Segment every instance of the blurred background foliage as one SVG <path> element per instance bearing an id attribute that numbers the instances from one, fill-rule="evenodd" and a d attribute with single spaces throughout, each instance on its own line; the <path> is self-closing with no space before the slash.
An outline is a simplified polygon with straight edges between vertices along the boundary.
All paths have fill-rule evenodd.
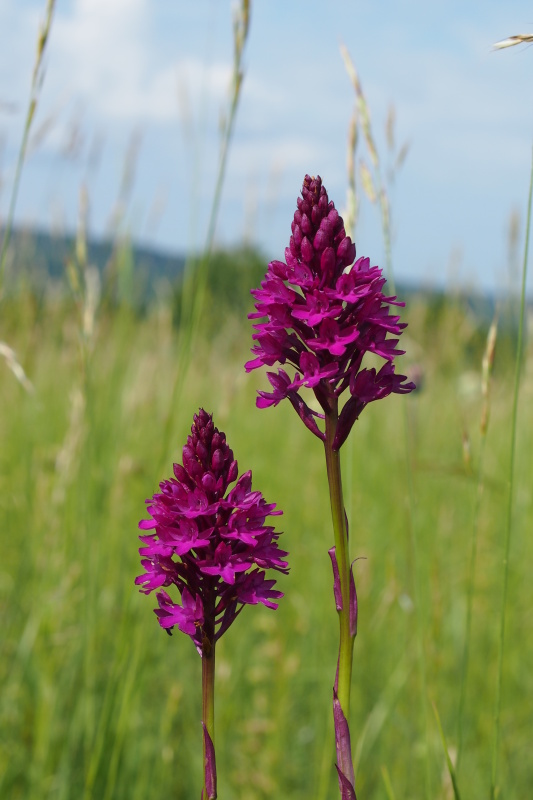
<path id="1" fill-rule="evenodd" d="M 87 283 L 77 296 L 63 278 L 37 293 L 23 275 L 2 309 L 2 328 L 34 388 L 26 392 L 3 362 L 0 385 L 0 496 L 2 543 L 0 578 L 1 644 L 0 795 L 12 798 L 195 796 L 201 780 L 200 661 L 186 637 L 165 635 L 152 615 L 153 600 L 139 594 L 132 583 L 139 570 L 137 527 L 144 503 L 179 458 L 196 408 L 205 406 L 226 433 L 243 470 L 252 468 L 255 486 L 283 509 L 284 546 L 290 551 L 291 574 L 279 582 L 286 595 L 277 613 L 249 608 L 221 642 L 217 676 L 217 748 L 221 798 L 334 797 L 330 683 L 334 676 L 337 633 L 327 549 L 332 544 L 322 448 L 305 430 L 290 407 L 261 412 L 254 407 L 254 390 L 266 384 L 265 375 L 243 373 L 251 342 L 249 291 L 266 265 L 259 254 L 245 250 L 211 255 L 204 312 L 177 407 L 169 406 L 182 333 L 176 314 L 179 283 L 137 307 L 117 291 L 109 304 L 87 297 Z M 358 761 L 358 791 L 366 797 L 386 798 L 381 768 L 387 768 L 397 797 L 421 796 L 425 756 L 429 753 L 432 797 L 449 797 L 450 787 L 436 725 L 421 718 L 413 584 L 418 569 L 428 694 L 437 704 L 452 752 L 456 742 L 459 667 L 464 636 L 467 573 L 480 441 L 481 363 L 491 310 L 474 298 L 410 293 L 403 317 L 407 320 L 405 368 L 416 374 L 420 389 L 412 396 L 368 407 L 342 452 L 352 547 L 360 604 L 359 636 L 356 640 L 352 724 Z M 501 312 L 484 471 L 484 492 L 479 521 L 479 555 L 475 578 L 471 659 L 467 688 L 462 776 L 470 798 L 487 796 L 497 633 L 509 440 L 511 355 L 515 342 L 514 314 Z M 513 544 L 502 727 L 504 797 L 526 797 L 532 778 L 528 747 L 530 719 L 526 698 L 533 690 L 531 671 L 530 529 L 533 512 L 529 477 L 532 430 L 528 410 L 533 392 L 530 345 L 525 366 L 517 460 L 516 536 Z M 405 402 L 413 462 L 406 464 L 401 403 Z M 412 470 L 417 505 L 410 516 L 405 471 Z M 418 538 L 418 561 L 413 560 L 410 526 Z"/>
<path id="2" fill-rule="evenodd" d="M 220 797 L 227 800 L 322 799 L 337 796 L 330 700 L 338 645 L 328 550 L 332 537 L 323 452 L 286 403 L 269 412 L 255 409 L 255 390 L 266 387 L 266 375 L 243 372 L 251 344 L 251 293 L 266 270 L 265 256 L 248 245 L 228 251 L 216 247 L 216 221 L 243 76 L 242 56 L 248 32 L 249 2 L 242 1 L 234 23 L 234 63 L 205 252 L 181 257 L 135 248 L 120 215 L 108 242 L 88 241 L 83 190 L 78 233 L 68 238 L 14 229 L 7 219 L 2 236 L 0 308 L 0 686 L 0 797 L 18 800 L 142 800 L 164 796 L 185 800 L 198 795 L 202 780 L 200 660 L 189 640 L 177 634 L 170 638 L 159 627 L 151 610 L 155 601 L 138 593 L 133 581 L 140 570 L 137 523 L 145 512 L 144 502 L 179 459 L 196 409 L 204 406 L 227 435 L 242 470 L 253 469 L 254 485 L 284 510 L 282 546 L 290 551 L 291 574 L 278 580 L 286 594 L 277 612 L 247 608 L 217 649 L 216 742 Z M 415 394 L 372 405 L 363 414 L 341 454 L 359 604 L 351 725 L 359 796 L 381 800 L 406 797 L 446 800 L 454 795 L 430 701 L 438 708 L 452 762 L 463 742 L 459 783 L 463 796 L 475 800 L 490 796 L 494 690 L 498 680 L 498 657 L 513 393 L 513 365 L 517 344 L 519 300 L 512 291 L 493 299 L 474 292 L 433 292 L 400 284 L 395 291 L 406 302 L 403 367 L 418 384 Z M 504 800 L 524 800 L 533 784 L 530 697 L 533 693 L 531 573 L 533 508 L 531 487 L 533 348 L 528 338 L 522 362 L 500 737 L 500 787 Z M 360 82 L 347 53 L 343 53 L 357 98 L 349 135 L 347 225 L 356 228 L 359 198 L 354 156 L 359 134 L 367 150 L 363 187 L 381 217 L 389 281 L 393 294 L 391 209 Z M 468 599 L 473 603 L 462 735 L 458 721 Z M 26 134 L 33 118 L 45 40 L 39 39 Z M 485 369 L 488 328 L 498 321 L 493 375 Z M 470 573 L 473 529 L 478 530 L 475 569 Z M 517 225 L 507 271 L 515 269 Z"/>

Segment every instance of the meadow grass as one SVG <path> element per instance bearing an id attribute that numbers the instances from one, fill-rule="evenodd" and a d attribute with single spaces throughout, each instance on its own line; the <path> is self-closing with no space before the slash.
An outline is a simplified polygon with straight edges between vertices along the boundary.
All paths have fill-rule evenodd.
<path id="1" fill-rule="evenodd" d="M 50 285 L 41 295 L 21 274 L 1 300 L 2 350 L 0 393 L 0 523 L 1 527 L 0 606 L 3 634 L 0 647 L 0 798 L 115 798 L 197 797 L 202 778 L 199 658 L 184 636 L 166 637 L 151 612 L 154 601 L 139 594 L 132 583 L 139 570 L 137 521 L 144 515 L 144 503 L 179 458 L 195 411 L 203 405 L 227 434 L 242 469 L 253 468 L 255 486 L 283 509 L 284 547 L 290 550 L 291 574 L 278 580 L 286 595 L 277 612 L 249 610 L 217 646 L 217 756 L 220 798 L 255 800 L 274 797 L 321 800 L 338 795 L 330 702 L 338 639 L 328 550 L 332 541 L 323 452 L 287 407 L 264 413 L 254 409 L 254 389 L 265 385 L 264 376 L 243 374 L 252 336 L 241 307 L 238 317 L 227 285 L 235 287 L 231 256 L 211 253 L 226 165 L 242 82 L 242 56 L 248 30 L 249 2 L 242 0 L 234 25 L 234 69 L 205 251 L 172 303 L 160 299 L 142 315 L 112 290 L 121 282 L 121 252 L 99 308 L 99 277 L 88 265 L 82 224 L 69 272 L 72 298 Z M 527 535 L 533 515 L 529 476 L 533 432 L 527 412 L 532 399 L 531 344 L 523 353 L 519 406 L 513 406 L 513 370 L 516 334 L 512 307 L 501 317 L 491 396 L 491 426 L 479 433 L 486 399 L 480 391 L 485 324 L 458 295 L 436 301 L 422 297 L 410 301 L 404 315 L 410 326 L 403 343 L 424 378 L 418 393 L 368 408 L 342 452 L 346 503 L 360 604 L 350 723 L 360 798 L 450 798 L 454 755 L 461 750 L 460 796 L 484 799 L 496 789 L 490 742 L 500 751 L 498 783 L 506 800 L 526 797 L 531 785 L 529 697 L 533 689 L 529 570 L 532 549 Z M 360 123 L 373 171 L 366 168 L 366 189 L 380 206 L 390 283 L 393 279 L 389 204 L 359 78 L 344 52 L 358 102 L 350 133 L 348 218 L 356 225 L 355 151 Z M 0 257 L 2 279 L 26 144 L 38 97 L 40 66 L 54 7 L 51 1 L 38 46 L 29 107 Z M 513 495 L 508 494 L 510 431 L 517 424 Z M 509 511 L 513 511 L 513 538 L 505 576 L 501 568 L 510 542 Z M 226 276 L 221 292 L 209 280 L 217 272 Z M 494 687 L 498 689 L 498 725 L 493 727 Z M 245 292 L 258 281 L 240 270 Z M 505 649 L 498 621 L 506 624 Z M 126 257 L 130 285 L 135 276 Z M 432 702 L 437 720 L 426 713 Z"/>
<path id="2" fill-rule="evenodd" d="M 290 407 L 271 412 L 254 409 L 254 394 L 263 377 L 245 376 L 242 366 L 248 355 L 251 330 L 228 312 L 212 339 L 198 339 L 178 407 L 168 408 L 181 339 L 168 306 L 161 304 L 142 317 L 124 307 L 106 311 L 99 318 L 84 386 L 80 376 L 79 324 L 72 304 L 53 294 L 39 301 L 28 291 L 3 308 L 4 332 L 36 386 L 30 396 L 5 369 L 0 386 L 2 565 L 0 572 L 1 642 L 0 796 L 14 798 L 101 798 L 194 797 L 201 782 L 199 658 L 186 637 L 168 637 L 155 622 L 152 599 L 139 595 L 132 582 L 139 571 L 137 524 L 158 481 L 170 473 L 171 459 L 160 475 L 161 432 L 170 413 L 174 440 L 164 444 L 178 461 L 195 409 L 205 405 L 228 436 L 242 469 L 253 468 L 254 484 L 282 508 L 285 545 L 290 551 L 291 574 L 279 582 L 286 595 L 277 612 L 245 609 L 238 626 L 219 643 L 216 704 L 219 793 L 223 798 L 335 797 L 330 689 L 335 667 L 337 629 L 331 589 L 329 504 L 320 442 L 312 441 Z M 482 398 L 479 388 L 484 335 L 460 301 L 446 301 L 438 314 L 422 299 L 409 305 L 407 350 L 419 351 L 426 380 L 417 395 L 371 406 L 356 425 L 347 486 L 352 557 L 364 557 L 355 567 L 360 609 L 352 698 L 351 724 L 360 796 L 376 798 L 423 796 L 426 753 L 431 762 L 431 797 L 449 797 L 450 789 L 437 725 L 422 726 L 402 415 L 405 401 L 412 447 L 422 632 L 429 698 L 437 706 L 451 753 L 455 747 L 475 474 L 462 460 L 462 435 L 468 429 L 476 462 Z M 486 490 L 480 511 L 461 777 L 462 796 L 483 799 L 489 792 L 493 698 L 497 672 L 499 598 L 501 593 L 512 376 L 506 353 L 512 346 L 509 327 L 496 354 L 491 421 L 484 453 Z M 511 555 L 502 707 L 500 783 L 507 799 L 526 797 L 533 775 L 528 753 L 528 696 L 532 693 L 529 579 L 531 545 L 527 535 L 533 515 L 529 481 L 532 430 L 526 410 L 533 394 L 530 349 L 524 367 L 515 479 L 515 528 Z"/>

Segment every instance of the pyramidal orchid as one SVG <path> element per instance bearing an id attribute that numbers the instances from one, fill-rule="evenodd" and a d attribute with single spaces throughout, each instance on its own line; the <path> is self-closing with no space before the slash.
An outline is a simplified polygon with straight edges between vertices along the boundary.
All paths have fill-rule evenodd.
<path id="1" fill-rule="evenodd" d="M 238 465 L 223 433 L 215 427 L 211 415 L 201 409 L 194 417 L 191 432 L 183 449 L 183 464 L 174 464 L 174 477 L 160 483 L 160 491 L 147 500 L 149 519 L 140 521 L 142 547 L 139 551 L 144 572 L 134 581 L 146 595 L 156 590 L 158 606 L 155 611 L 160 626 L 170 633 L 175 626 L 191 638 L 202 659 L 202 719 L 205 774 L 201 800 L 213 800 L 217 797 L 214 739 L 214 691 L 216 642 L 231 625 L 246 605 L 262 604 L 274 610 L 282 593 L 274 588 L 275 580 L 265 578 L 267 569 L 288 573 L 286 553 L 277 546 L 279 535 L 272 526 L 265 524 L 267 517 L 283 513 L 264 500 L 261 492 L 252 490 L 252 476 L 250 470 L 238 477 Z M 173 590 L 180 596 L 181 605 L 165 589 Z"/>
<path id="2" fill-rule="evenodd" d="M 356 258 L 355 245 L 346 234 L 342 218 L 329 198 L 320 178 L 306 175 L 291 227 L 292 233 L 283 261 L 272 260 L 260 288 L 252 291 L 256 311 L 248 316 L 255 321 L 253 357 L 245 366 L 248 372 L 260 367 L 277 367 L 277 371 L 266 372 L 273 391 L 259 391 L 257 407 L 266 408 L 288 399 L 307 428 L 324 443 L 335 543 L 329 552 L 333 568 L 335 601 L 340 623 L 340 640 L 337 672 L 333 692 L 333 704 L 339 785 L 343 800 L 355 799 L 355 783 L 348 722 L 354 638 L 357 630 L 357 599 L 348 549 L 348 528 L 343 502 L 339 450 L 365 407 L 370 403 L 394 393 L 404 394 L 414 390 L 414 384 L 395 371 L 395 358 L 403 353 L 397 346 L 405 325 L 393 309 L 405 305 L 384 294 L 385 279 L 379 266 L 371 266 L 368 258 Z M 367 352 L 384 360 L 380 370 L 364 365 Z M 302 395 L 304 389 L 311 390 L 320 410 L 311 406 Z"/>

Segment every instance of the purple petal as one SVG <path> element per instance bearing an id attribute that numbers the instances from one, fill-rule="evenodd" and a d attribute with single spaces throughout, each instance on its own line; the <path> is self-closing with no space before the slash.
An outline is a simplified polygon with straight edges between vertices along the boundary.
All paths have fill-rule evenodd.
<path id="1" fill-rule="evenodd" d="M 331 547 L 328 551 L 332 564 L 334 580 L 334 594 L 336 609 L 338 612 L 342 610 L 343 606 L 340 578 L 336 556 L 335 547 Z"/>
<path id="2" fill-rule="evenodd" d="M 313 417 L 318 415 L 310 409 L 297 392 L 290 391 L 288 395 L 288 398 L 296 411 L 308 429 L 324 442 L 325 440 L 325 435 L 318 427 Z"/>
<path id="3" fill-rule="evenodd" d="M 346 440 L 355 422 L 360 415 L 366 404 L 358 397 L 352 396 L 345 404 L 337 422 L 336 431 L 333 443 L 333 450 L 338 451 Z"/>
<path id="4" fill-rule="evenodd" d="M 157 526 L 157 522 L 153 519 L 149 519 L 151 520 L 141 520 L 138 524 L 139 529 L 144 530 L 149 530 L 154 528 Z"/>
<path id="5" fill-rule="evenodd" d="M 350 798 L 355 798 L 355 792 L 354 787 L 355 781 L 351 751 L 351 741 L 348 723 L 340 705 L 336 691 L 334 689 L 333 696 L 333 708 L 335 735 L 337 758 L 337 769 L 339 777 L 339 784 L 343 800 Z M 350 789 L 353 794 L 347 793 Z"/>
<path id="6" fill-rule="evenodd" d="M 354 787 L 346 777 L 341 771 L 337 765 L 335 765 L 338 774 L 340 790 L 341 790 L 341 800 L 357 800 Z"/>
<path id="7" fill-rule="evenodd" d="M 217 793 L 217 778 L 215 752 L 214 746 L 211 738 L 203 721 L 202 722 L 204 741 L 204 746 L 205 756 L 204 763 L 205 787 L 207 794 L 206 800 L 215 800 Z"/>

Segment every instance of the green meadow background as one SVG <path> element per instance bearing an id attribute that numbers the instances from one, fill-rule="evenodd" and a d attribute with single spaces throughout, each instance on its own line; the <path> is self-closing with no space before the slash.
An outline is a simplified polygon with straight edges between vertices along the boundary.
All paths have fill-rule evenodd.
<path id="1" fill-rule="evenodd" d="M 221 800 L 325 800 L 338 796 L 331 706 L 338 637 L 328 550 L 333 544 L 323 446 L 301 423 L 289 404 L 263 411 L 255 409 L 256 390 L 267 386 L 265 373 L 244 374 L 251 344 L 250 294 L 266 270 L 266 256 L 244 246 L 228 253 L 213 250 L 215 225 L 241 83 L 235 79 L 205 254 L 189 262 L 179 284 L 166 278 L 146 296 L 146 279 L 128 242 L 117 236 L 105 271 L 95 269 L 81 228 L 66 257 L 62 276 L 38 271 L 16 235 L 2 251 L 0 317 L 0 798 L 8 800 L 134 800 L 199 798 L 202 783 L 201 662 L 188 637 L 162 632 L 153 613 L 155 599 L 138 593 L 133 581 L 140 571 L 137 524 L 160 480 L 170 476 L 199 406 L 206 408 L 226 435 L 243 471 L 252 469 L 254 486 L 283 510 L 281 546 L 290 552 L 290 575 L 278 578 L 285 595 L 277 611 L 248 607 L 218 645 L 216 684 L 216 750 Z M 450 759 L 457 764 L 459 795 L 467 800 L 489 799 L 509 486 L 515 360 L 520 299 L 512 293 L 497 299 L 497 336 L 493 375 L 482 393 L 482 365 L 495 305 L 472 294 L 407 291 L 399 287 L 408 328 L 401 339 L 407 353 L 397 365 L 416 377 L 419 389 L 406 397 L 393 396 L 367 407 L 342 451 L 343 477 L 359 605 L 350 720 L 359 798 L 447 800 L 454 795 L 434 709 L 438 710 Z M 521 367 L 499 742 L 499 798 L 525 800 L 533 787 L 532 733 L 533 651 L 532 553 L 533 346 L 526 338 Z M 467 681 L 460 733 L 461 679 L 469 596 L 472 602 Z M 247 29 L 236 27 L 236 77 Z M 382 207 L 386 250 L 391 236 Z M 502 267 L 502 286 L 508 283 L 508 264 Z M 472 537 L 477 543 L 472 576 Z"/>
<path id="2" fill-rule="evenodd" d="M 205 318 L 187 359 L 179 352 L 184 334 L 174 320 L 170 302 L 159 300 L 143 314 L 118 301 L 95 312 L 93 334 L 83 333 L 84 308 L 52 287 L 39 297 L 26 285 L 2 307 L 2 332 L 30 376 L 35 390 L 28 393 L 3 364 L 0 388 L 1 640 L 0 796 L 7 798 L 192 798 L 201 788 L 200 660 L 187 636 L 164 634 L 153 615 L 154 599 L 140 595 L 132 583 L 139 570 L 137 521 L 144 515 L 144 503 L 180 456 L 195 410 L 204 405 L 226 433 L 242 470 L 253 469 L 254 485 L 282 508 L 283 546 L 290 551 L 291 575 L 278 581 L 286 595 L 277 611 L 248 607 L 218 646 L 216 710 L 219 795 L 223 798 L 326 798 L 336 796 L 331 698 L 336 659 L 337 627 L 328 550 L 332 540 L 324 460 L 320 442 L 310 435 L 288 404 L 262 412 L 254 407 L 255 390 L 266 383 L 264 375 L 243 372 L 251 341 L 250 324 L 224 303 L 205 302 Z M 386 767 L 397 798 L 425 797 L 427 772 L 431 798 L 451 797 L 443 752 L 433 712 L 423 699 L 436 703 L 451 753 L 457 746 L 457 722 L 471 536 L 478 481 L 481 365 L 487 325 L 461 296 L 433 298 L 412 295 L 406 309 L 405 366 L 415 363 L 423 377 L 420 390 L 406 397 L 391 397 L 366 409 L 342 452 L 346 498 L 360 608 L 353 686 L 352 726 L 360 797 L 387 798 L 382 768 Z M 512 301 L 501 313 L 484 461 L 462 762 L 459 776 L 464 798 L 488 797 L 508 474 L 515 314 Z M 505 798 L 525 798 L 533 782 L 530 752 L 533 641 L 531 635 L 531 405 L 533 390 L 530 347 L 523 366 L 504 671 L 500 780 Z M 247 275 L 244 265 L 236 294 L 247 303 Z"/>

